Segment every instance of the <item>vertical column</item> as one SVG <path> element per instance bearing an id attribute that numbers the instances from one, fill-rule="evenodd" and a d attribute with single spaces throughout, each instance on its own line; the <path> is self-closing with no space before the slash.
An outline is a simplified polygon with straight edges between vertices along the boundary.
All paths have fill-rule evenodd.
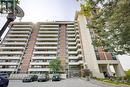
<path id="1" fill-rule="evenodd" d="M 60 30 L 59 37 L 59 46 L 60 44 L 59 49 L 59 56 L 61 61 L 61 65 L 63 69 L 63 72 L 65 72 L 66 66 L 66 25 L 64 24 L 60 24 L 62 25 L 59 25 Z"/>
<path id="2" fill-rule="evenodd" d="M 116 64 L 118 65 L 113 65 L 113 66 L 115 70 L 115 72 L 118 77 L 125 76 L 124 70 L 123 69 L 120 63 Z"/>
<path id="3" fill-rule="evenodd" d="M 88 28 L 86 28 L 86 23 L 87 23 L 86 19 L 84 15 L 78 15 L 77 22 L 78 20 L 80 30 L 82 43 L 84 55 L 84 59 L 85 59 L 84 63 L 87 64 L 88 68 L 92 71 L 93 75 L 93 76 L 102 78 L 103 76 L 102 72 L 101 74 L 99 70 L 98 64 L 95 53 L 94 48 L 92 44 L 91 36 Z"/>
<path id="4" fill-rule="evenodd" d="M 113 74 L 112 72 L 109 64 L 107 64 L 107 70 L 110 76 L 114 75 Z"/>

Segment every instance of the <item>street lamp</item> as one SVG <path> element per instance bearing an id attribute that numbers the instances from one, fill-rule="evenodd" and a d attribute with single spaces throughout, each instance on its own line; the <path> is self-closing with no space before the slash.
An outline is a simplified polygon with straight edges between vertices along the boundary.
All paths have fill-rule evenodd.
<path id="1" fill-rule="evenodd" d="M 24 15 L 24 11 L 17 5 L 19 1 L 17 0 L 1 0 L 0 3 L 0 13 L 3 14 L 8 14 L 6 23 L 5 24 L 0 31 L 0 38 L 10 23 L 11 22 L 12 22 L 16 19 L 16 15 L 17 17 L 21 17 L 21 19 Z"/>
<path id="2" fill-rule="evenodd" d="M 1 0 L 0 3 L 0 13 L 14 13 L 15 11 L 15 7 L 18 2 L 18 0 Z"/>

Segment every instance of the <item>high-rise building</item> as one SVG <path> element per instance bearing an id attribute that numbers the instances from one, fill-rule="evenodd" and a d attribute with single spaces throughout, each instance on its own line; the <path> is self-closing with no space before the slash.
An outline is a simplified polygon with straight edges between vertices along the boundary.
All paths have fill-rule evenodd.
<path id="1" fill-rule="evenodd" d="M 36 24 L 35 24 L 28 22 L 21 22 L 13 23 L 13 25 L 5 37 L 0 46 L 0 72 L 17 73 L 45 73 L 50 71 L 49 66 L 49 62 L 54 59 L 58 58 L 61 60 L 61 64 L 63 69 L 62 73 L 64 73 L 68 75 L 69 76 L 75 76 L 79 74 L 82 69 L 86 68 L 90 69 L 95 77 L 104 77 L 104 74 L 107 73 L 111 74 L 111 71 L 110 66 L 112 66 L 115 68 L 115 72 L 117 76 L 121 76 L 125 74 L 120 63 L 118 59 L 112 56 L 111 53 L 99 53 L 99 56 L 96 57 L 95 51 L 93 46 L 92 43 L 90 32 L 88 28 L 86 28 L 86 18 L 82 15 L 77 13 L 74 21 L 64 21 L 44 22 L 40 22 Z"/>

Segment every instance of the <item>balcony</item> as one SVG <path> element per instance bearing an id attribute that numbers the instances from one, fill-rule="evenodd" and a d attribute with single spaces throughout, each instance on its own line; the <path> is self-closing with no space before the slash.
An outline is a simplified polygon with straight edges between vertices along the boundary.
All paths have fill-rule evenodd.
<path id="1" fill-rule="evenodd" d="M 56 41 L 59 39 L 57 38 L 37 38 L 38 41 L 50 41 L 48 40 Z"/>
<path id="2" fill-rule="evenodd" d="M 75 62 L 69 62 L 69 65 L 78 65 L 83 64 L 83 61 L 79 60 L 81 61 Z"/>
<path id="3" fill-rule="evenodd" d="M 24 42 L 3 42 L 3 45 L 26 45 L 26 43 Z"/>
<path id="4" fill-rule="evenodd" d="M 75 38 L 68 38 L 69 41 L 75 41 Z"/>
<path id="5" fill-rule="evenodd" d="M 76 56 L 69 56 L 68 59 L 78 59 L 78 57 Z"/>
<path id="6" fill-rule="evenodd" d="M 97 60 L 97 63 L 100 64 L 118 64 L 120 62 L 116 60 Z"/>
<path id="7" fill-rule="evenodd" d="M 21 57 L 15 56 L 11 57 L 5 56 L 1 56 L 0 59 L 4 59 L 2 60 L 6 59 L 15 60 L 18 60 L 19 58 L 19 60 L 23 58 Z"/>
<path id="8" fill-rule="evenodd" d="M 81 52 L 82 50 L 80 47 L 77 51 L 77 52 Z"/>
<path id="9" fill-rule="evenodd" d="M 81 60 L 77 62 L 80 64 L 83 64 L 83 61 Z"/>
<path id="10" fill-rule="evenodd" d="M 75 37 L 75 34 L 68 34 L 68 37 Z"/>
<path id="11" fill-rule="evenodd" d="M 17 69 L 13 68 L 0 68 L 0 71 L 17 71 Z"/>
<path id="12" fill-rule="evenodd" d="M 52 34 L 58 34 L 58 31 L 39 31 L 40 34 L 45 34 L 43 33 Z"/>
<path id="13" fill-rule="evenodd" d="M 0 49 L 13 49 L 11 50 L 16 49 L 22 50 L 20 49 L 24 50 L 26 48 L 22 47 L 0 47 Z"/>
<path id="14" fill-rule="evenodd" d="M 27 41 L 29 39 L 25 38 L 19 38 L 21 39 L 17 38 L 7 38 L 4 40 L 9 41 Z"/>
<path id="15" fill-rule="evenodd" d="M 69 62 L 69 65 L 79 65 L 79 63 L 77 62 Z"/>
<path id="16" fill-rule="evenodd" d="M 19 63 L 17 62 L 0 62 L 0 65 L 19 65 Z"/>
<path id="17" fill-rule="evenodd" d="M 30 62 L 30 65 L 49 65 L 49 62 Z"/>
<path id="18" fill-rule="evenodd" d="M 28 70 L 29 72 L 34 71 L 50 71 L 50 69 L 48 68 L 29 68 Z"/>
<path id="19" fill-rule="evenodd" d="M 57 52 L 55 51 L 34 51 L 33 54 L 57 54 Z"/>
<path id="20" fill-rule="evenodd" d="M 33 25 L 26 24 L 22 25 L 22 24 L 17 25 L 19 24 L 15 24 L 14 23 L 13 28 L 20 28 L 18 27 L 23 28 L 31 28 L 32 26 Z"/>
<path id="21" fill-rule="evenodd" d="M 32 32 L 28 31 L 9 31 L 9 35 L 11 32 L 12 34 L 17 33 L 21 34 L 25 33 L 28 34 Z"/>
<path id="22" fill-rule="evenodd" d="M 78 38 L 75 40 L 80 42 L 80 39 Z"/>
<path id="23" fill-rule="evenodd" d="M 28 38 L 30 36 L 26 34 L 21 35 L 17 34 L 7 34 L 6 38 L 7 37 L 11 37 L 9 38 L 14 37 L 14 38 L 17 37 L 15 38 L 19 37 L 22 38 L 20 37 L 24 38 Z"/>
<path id="24" fill-rule="evenodd" d="M 68 51 L 68 54 L 77 54 L 77 51 Z"/>
<path id="25" fill-rule="evenodd" d="M 74 46 L 68 46 L 68 49 L 78 49 Z"/>
<path id="26" fill-rule="evenodd" d="M 40 27 L 40 30 L 58 30 L 60 28 L 58 27 Z"/>
<path id="27" fill-rule="evenodd" d="M 58 34 L 49 34 L 51 35 L 47 34 L 48 35 L 42 34 L 38 34 L 38 37 L 58 37 Z"/>
<path id="28" fill-rule="evenodd" d="M 68 29 L 70 27 L 74 27 L 74 24 L 70 25 L 67 25 Z"/>
<path id="29" fill-rule="evenodd" d="M 53 28 L 54 27 L 59 27 L 59 25 L 55 24 L 42 24 L 44 25 L 40 25 L 40 27 L 48 27 L 48 26 Z"/>
<path id="30" fill-rule="evenodd" d="M 12 51 L 14 52 L 8 51 L 0 51 L 0 54 L 7 54 L 5 55 L 11 54 L 18 55 L 22 55 L 24 53 L 20 51 Z"/>
<path id="31" fill-rule="evenodd" d="M 67 33 L 75 33 L 75 31 L 67 31 Z"/>
<path id="32" fill-rule="evenodd" d="M 11 30 L 16 31 L 14 30 L 19 30 L 30 31 L 33 29 L 31 28 L 19 28 L 21 27 L 17 28 L 12 27 Z"/>
<path id="33" fill-rule="evenodd" d="M 76 45 L 76 42 L 70 42 L 67 44 L 72 45 Z"/>
<path id="34" fill-rule="evenodd" d="M 79 58 L 83 58 L 83 55 L 79 54 L 78 57 Z"/>
<path id="35" fill-rule="evenodd" d="M 36 45 L 43 45 L 48 44 L 49 45 L 53 44 L 57 45 L 59 43 L 55 42 L 36 42 Z"/>
<path id="36" fill-rule="evenodd" d="M 34 47 L 34 49 L 57 49 L 57 46 L 54 47 L 50 46 L 43 46 L 45 47 L 41 46 L 42 47 L 38 46 L 40 47 Z"/>
<path id="37" fill-rule="evenodd" d="M 67 27 L 67 30 L 74 30 L 76 29 L 72 28 Z"/>
<path id="38" fill-rule="evenodd" d="M 32 59 L 56 59 L 58 57 L 54 56 L 46 56 L 48 57 L 40 56 L 33 56 Z"/>

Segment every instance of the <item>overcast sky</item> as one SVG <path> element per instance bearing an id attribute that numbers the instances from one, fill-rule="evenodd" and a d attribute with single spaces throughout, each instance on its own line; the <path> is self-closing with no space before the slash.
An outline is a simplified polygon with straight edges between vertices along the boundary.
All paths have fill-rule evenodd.
<path id="1" fill-rule="evenodd" d="M 20 0 L 20 7 L 24 10 L 25 14 L 25 15 L 22 20 L 23 21 L 35 22 L 44 21 L 73 21 L 73 20 L 75 16 L 75 11 L 80 9 L 80 6 L 78 2 L 75 1 L 77 0 Z M 130 57 L 129 57 L 125 55 L 123 56 L 119 56 L 119 60 L 121 61 L 121 65 L 122 64 L 124 69 L 130 69 Z M 1 29 L 6 20 L 6 16 L 0 14 L 0 29 Z"/>
<path id="2" fill-rule="evenodd" d="M 75 15 L 75 11 L 78 10 L 79 10 L 80 6 L 78 2 L 75 0 L 21 0 L 20 3 L 21 8 L 25 11 L 25 18 L 24 16 L 23 21 L 31 21 L 35 22 L 40 21 L 53 21 L 58 20 L 56 21 L 61 20 L 59 21 L 63 20 L 66 21 L 73 20 Z"/>

